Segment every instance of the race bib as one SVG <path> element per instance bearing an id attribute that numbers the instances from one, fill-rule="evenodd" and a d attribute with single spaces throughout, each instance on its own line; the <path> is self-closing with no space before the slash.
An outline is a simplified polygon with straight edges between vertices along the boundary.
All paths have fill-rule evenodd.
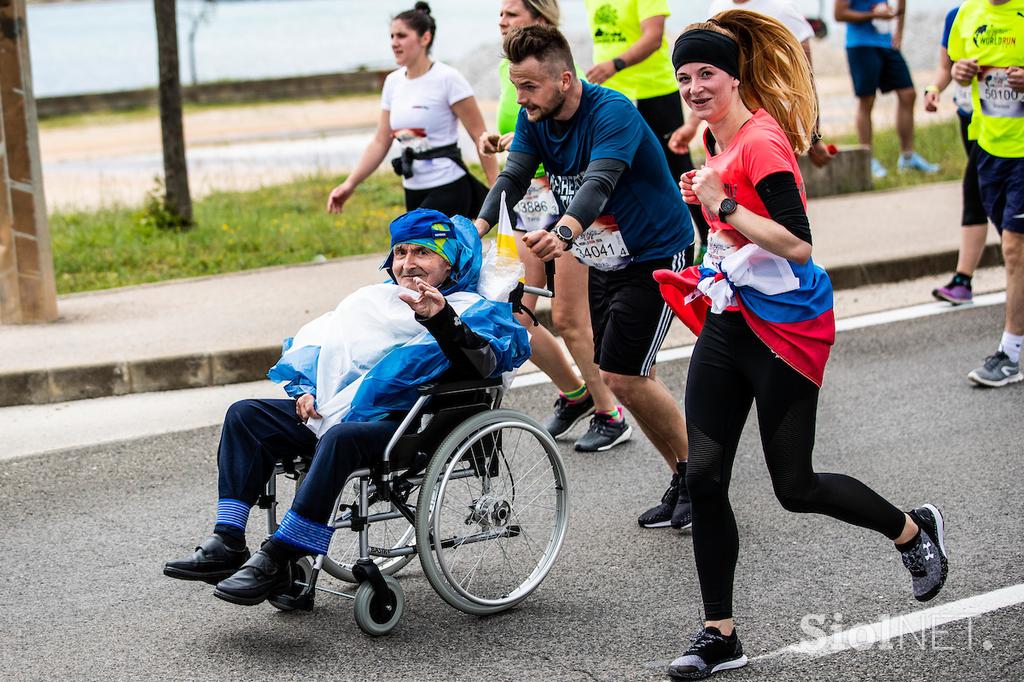
<path id="1" fill-rule="evenodd" d="M 398 141 L 402 148 L 408 148 L 417 153 L 426 151 L 430 148 L 426 130 L 422 128 L 406 128 L 393 131 L 392 135 L 395 140 Z"/>
<path id="2" fill-rule="evenodd" d="M 600 217 L 574 241 L 573 252 L 577 259 L 586 265 L 604 271 L 619 270 L 630 263 L 632 259 L 620 232 L 619 227 L 612 216 L 606 215 Z"/>
<path id="3" fill-rule="evenodd" d="M 952 98 L 959 111 L 965 114 L 970 114 L 973 110 L 970 87 L 961 85 L 953 81 L 953 94 Z"/>
<path id="4" fill-rule="evenodd" d="M 514 210 L 517 216 L 517 229 L 528 232 L 546 228 L 555 223 L 559 215 L 559 211 L 554 194 L 550 188 L 547 178 L 541 177 L 533 179 L 526 194 L 520 202 L 515 205 Z"/>
<path id="5" fill-rule="evenodd" d="M 710 265 L 714 269 L 719 270 L 723 259 L 744 245 L 743 240 L 735 230 L 716 230 L 709 234 L 708 242 L 704 262 L 705 266 Z"/>
<path id="6" fill-rule="evenodd" d="M 1003 118 L 1024 118 L 1024 93 L 1016 91 L 1009 85 L 1006 69 L 999 67 L 982 67 L 977 79 L 979 96 L 982 113 L 987 116 Z"/>

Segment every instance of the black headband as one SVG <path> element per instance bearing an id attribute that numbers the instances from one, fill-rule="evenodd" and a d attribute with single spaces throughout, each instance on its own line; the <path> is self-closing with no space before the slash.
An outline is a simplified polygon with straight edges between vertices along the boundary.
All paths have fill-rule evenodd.
<path id="1" fill-rule="evenodd" d="M 696 29 L 684 33 L 676 40 L 672 55 L 673 68 L 677 69 L 684 64 L 696 62 L 709 64 L 721 69 L 735 78 L 739 79 L 739 47 L 736 41 L 725 35 L 717 32 L 705 29 Z"/>

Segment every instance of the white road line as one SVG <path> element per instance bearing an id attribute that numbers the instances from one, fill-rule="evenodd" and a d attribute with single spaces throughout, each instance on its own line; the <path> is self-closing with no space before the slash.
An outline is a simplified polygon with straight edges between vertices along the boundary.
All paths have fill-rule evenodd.
<path id="1" fill-rule="evenodd" d="M 889 617 L 872 624 L 862 624 L 828 636 L 804 641 L 761 655 L 750 658 L 751 663 L 786 656 L 801 656 L 815 659 L 853 649 L 881 648 L 889 640 L 911 636 L 930 630 L 935 630 L 943 625 L 961 620 L 965 620 L 1019 604 L 1024 602 L 1024 584 L 1017 584 L 989 592 L 894 617 Z M 642 667 L 650 669 L 666 668 L 672 659 L 645 662 Z"/>
<path id="2" fill-rule="evenodd" d="M 1006 295 L 1004 291 L 976 296 L 972 304 L 952 306 L 948 303 L 940 301 L 842 319 L 836 322 L 837 331 L 846 331 L 879 325 L 966 310 L 973 308 L 1004 304 Z"/>
<path id="3" fill-rule="evenodd" d="M 860 625 L 828 636 L 802 642 L 750 659 L 754 661 L 796 655 L 813 658 L 819 658 L 851 649 L 866 649 L 894 639 L 934 629 L 952 622 L 969 619 L 1018 604 L 1024 603 L 1024 583 L 1011 586 L 902 615 L 883 619 L 875 623 Z"/>
<path id="4" fill-rule="evenodd" d="M 32 405 L 0 408 L 0 429 L 5 441 L 0 451 L 0 461 L 67 449 L 185 430 L 220 424 L 227 406 L 241 398 L 271 395 L 276 389 L 267 381 L 248 384 L 129 395 L 44 405 Z M 837 320 L 837 328 L 840 332 L 941 314 L 960 312 L 976 307 L 1002 304 L 1005 300 L 1005 291 L 976 296 L 972 305 L 958 306 L 937 302 Z M 656 358 L 662 364 L 689 358 L 694 350 L 692 345 L 663 349 Z M 548 377 L 539 371 L 516 376 L 512 388 L 522 388 L 550 383 Z"/>
<path id="5" fill-rule="evenodd" d="M 1005 303 L 1005 291 L 976 296 L 972 304 L 956 306 L 940 301 L 841 319 L 836 322 L 837 332 L 841 332 L 942 314 L 965 311 L 974 308 L 1001 304 Z M 656 357 L 659 364 L 689 358 L 693 351 L 693 344 L 661 350 Z M 512 384 L 513 388 L 518 388 L 549 383 L 549 378 L 540 371 L 532 374 L 516 377 Z"/>

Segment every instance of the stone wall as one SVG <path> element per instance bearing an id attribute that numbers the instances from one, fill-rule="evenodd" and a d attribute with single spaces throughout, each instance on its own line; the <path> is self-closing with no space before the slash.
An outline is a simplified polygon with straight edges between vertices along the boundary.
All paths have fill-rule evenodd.
<path id="1" fill-rule="evenodd" d="M 799 157 L 799 163 L 808 198 L 817 198 L 848 193 L 867 191 L 872 190 L 872 178 L 870 169 L 871 153 L 870 148 L 860 145 L 842 146 L 838 153 L 828 165 L 823 168 L 816 168 L 806 156 Z"/>

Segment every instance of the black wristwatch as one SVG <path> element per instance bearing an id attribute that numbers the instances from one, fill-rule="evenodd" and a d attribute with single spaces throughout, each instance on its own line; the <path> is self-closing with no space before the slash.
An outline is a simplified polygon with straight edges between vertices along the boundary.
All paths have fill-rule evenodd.
<path id="1" fill-rule="evenodd" d="M 724 223 L 727 222 L 726 218 L 737 210 L 738 206 L 736 201 L 726 196 L 721 202 L 718 211 L 719 220 Z"/>
<path id="2" fill-rule="evenodd" d="M 616 72 L 621 71 L 627 67 L 627 65 L 623 59 L 617 57 L 612 60 L 613 65 L 616 71 Z"/>
<path id="3" fill-rule="evenodd" d="M 557 224 L 546 228 L 546 231 L 553 233 L 559 240 L 563 242 L 565 251 L 572 248 L 574 240 L 573 232 L 567 225 Z"/>

